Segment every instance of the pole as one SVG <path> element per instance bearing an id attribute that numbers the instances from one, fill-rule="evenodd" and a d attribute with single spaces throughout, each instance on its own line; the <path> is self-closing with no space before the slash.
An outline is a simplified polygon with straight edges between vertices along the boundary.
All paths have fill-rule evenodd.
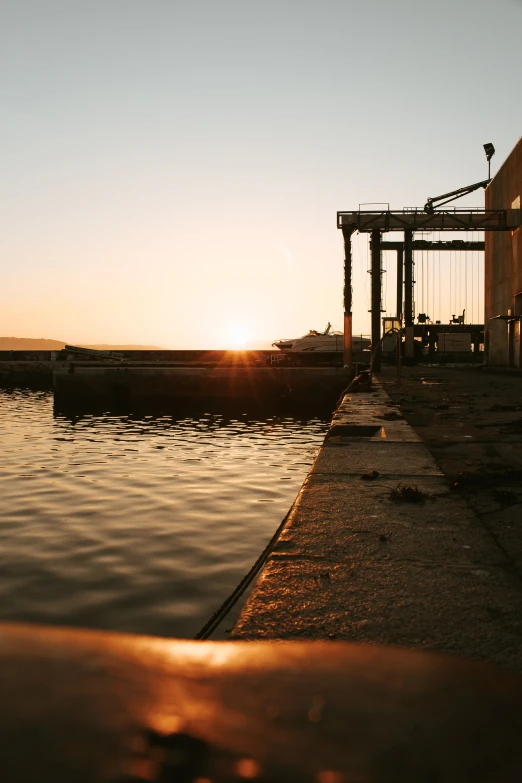
<path id="1" fill-rule="evenodd" d="M 377 372 L 380 371 L 381 337 L 381 249 L 381 233 L 379 229 L 372 229 L 371 270 L 371 332 L 372 354 L 372 369 Z"/>
<path id="2" fill-rule="evenodd" d="M 410 229 L 404 231 L 404 312 L 405 334 L 405 357 L 409 362 L 413 362 L 414 358 L 414 328 L 413 275 L 413 231 Z"/>
<path id="3" fill-rule="evenodd" d="M 353 363 L 352 342 L 352 263 L 351 240 L 353 231 L 347 228 L 343 228 L 343 234 L 345 250 L 344 273 L 344 335 L 343 346 L 344 352 L 343 363 L 345 367 L 351 368 Z"/>
<path id="4" fill-rule="evenodd" d="M 404 256 L 404 251 L 402 248 L 397 250 L 397 299 L 396 314 L 397 318 L 401 318 L 401 314 L 403 313 L 403 278 Z"/>
<path id="5" fill-rule="evenodd" d="M 402 359 L 401 355 L 402 347 L 402 329 L 398 329 L 396 336 L 396 373 L 397 377 L 396 380 L 398 386 L 401 381 L 401 365 Z"/>
<path id="6" fill-rule="evenodd" d="M 405 326 L 414 326 L 413 300 L 413 230 L 405 230 L 404 235 L 404 310 Z"/>

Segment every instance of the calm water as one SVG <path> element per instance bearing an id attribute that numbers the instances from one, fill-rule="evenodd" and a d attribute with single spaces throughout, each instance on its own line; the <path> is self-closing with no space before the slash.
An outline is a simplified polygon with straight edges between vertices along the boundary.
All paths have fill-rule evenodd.
<path id="1" fill-rule="evenodd" d="M 197 416 L 53 415 L 52 393 L 0 390 L 0 620 L 32 621 L 144 633 L 189 637 L 196 633 L 251 567 L 288 510 L 328 429 L 325 419 L 257 418 L 238 413 L 235 418 L 208 413 Z"/>

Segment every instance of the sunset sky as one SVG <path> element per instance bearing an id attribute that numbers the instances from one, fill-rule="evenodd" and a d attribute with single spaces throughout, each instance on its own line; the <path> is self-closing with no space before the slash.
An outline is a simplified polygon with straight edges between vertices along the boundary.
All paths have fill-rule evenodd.
<path id="1" fill-rule="evenodd" d="M 356 0 L 0 0 L 1 227 L 0 335 L 55 338 L 74 343 L 142 343 L 181 348 L 211 348 L 294 337 L 327 324 L 342 329 L 343 242 L 336 225 L 336 210 L 357 209 L 362 202 L 390 202 L 392 208 L 422 206 L 428 197 L 486 178 L 483 142 L 493 142 L 498 152 L 491 162 L 494 173 L 522 134 L 521 61 L 522 2 L 518 0 Z M 354 279 L 354 331 L 369 332 L 369 285 L 365 242 L 357 239 Z M 387 278 L 387 309 L 393 311 L 393 274 Z M 457 205 L 483 205 L 483 190 Z"/>

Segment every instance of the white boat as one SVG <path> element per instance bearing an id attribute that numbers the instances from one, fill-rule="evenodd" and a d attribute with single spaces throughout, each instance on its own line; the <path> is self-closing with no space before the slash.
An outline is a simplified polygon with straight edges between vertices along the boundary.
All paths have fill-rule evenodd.
<path id="1" fill-rule="evenodd" d="M 342 332 L 332 330 L 329 322 L 323 333 L 312 329 L 305 335 L 299 338 L 277 340 L 272 345 L 285 352 L 292 351 L 305 351 L 309 352 L 314 351 L 318 352 L 329 351 L 343 351 L 344 343 L 344 336 Z M 370 340 L 357 336 L 352 337 L 352 344 L 354 349 L 361 350 L 369 346 Z"/>

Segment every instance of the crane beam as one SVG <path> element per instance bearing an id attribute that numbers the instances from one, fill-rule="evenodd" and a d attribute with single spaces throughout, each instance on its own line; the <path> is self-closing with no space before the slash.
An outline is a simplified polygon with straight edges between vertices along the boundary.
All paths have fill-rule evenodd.
<path id="1" fill-rule="evenodd" d="M 485 242 L 481 241 L 462 241 L 458 240 L 446 241 L 413 240 L 412 245 L 412 250 L 449 251 L 485 251 Z M 404 242 L 381 241 L 381 250 L 403 251 L 404 247 Z"/>
<path id="2" fill-rule="evenodd" d="M 383 232 L 412 230 L 417 231 L 442 231 L 446 230 L 455 231 L 475 231 L 479 230 L 492 231 L 501 231 L 514 230 L 521 225 L 521 209 L 465 210 L 452 209 L 454 210 L 441 210 L 431 213 L 415 210 L 342 211 L 337 213 L 337 224 L 338 228 L 355 230 L 361 232 L 370 232 L 377 229 Z"/>

